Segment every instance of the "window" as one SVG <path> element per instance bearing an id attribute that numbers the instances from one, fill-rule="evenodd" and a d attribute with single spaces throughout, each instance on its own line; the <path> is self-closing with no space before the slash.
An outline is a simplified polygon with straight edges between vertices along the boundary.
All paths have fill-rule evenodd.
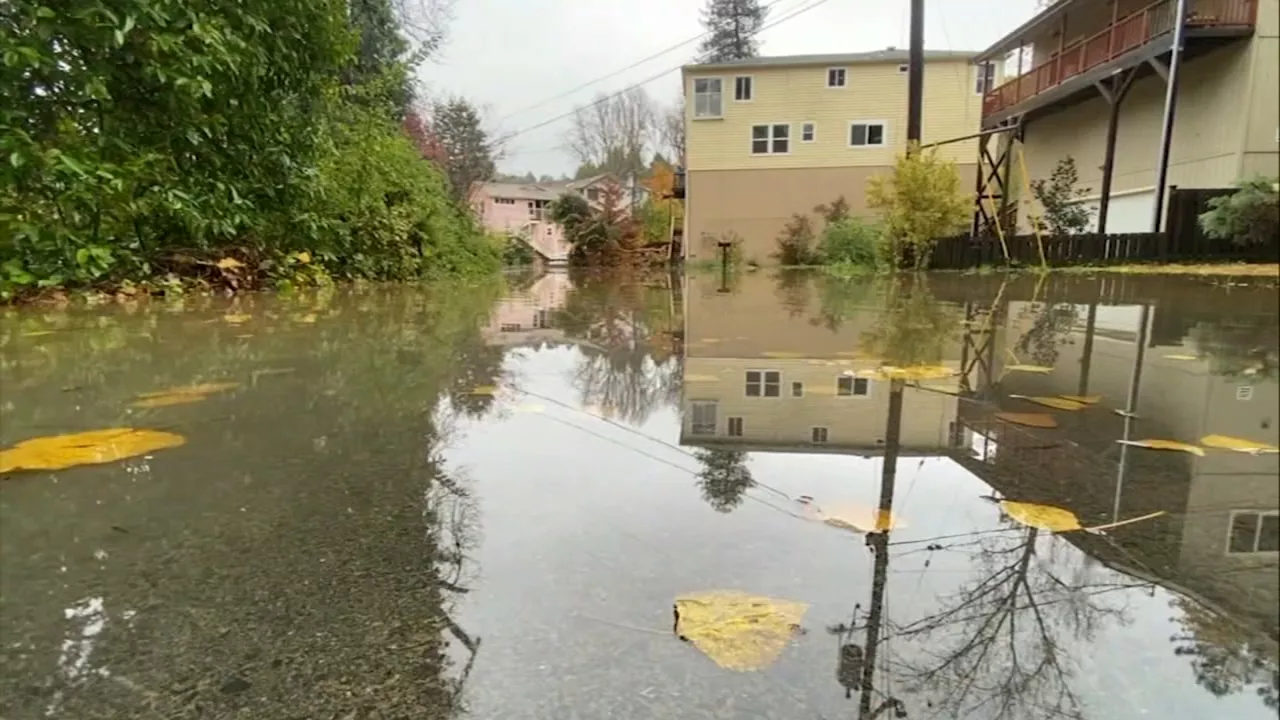
<path id="1" fill-rule="evenodd" d="M 722 118 L 722 78 L 695 78 L 694 83 L 694 118 Z"/>
<path id="2" fill-rule="evenodd" d="M 743 418 L 739 417 L 730 417 L 727 421 L 727 434 L 732 437 L 741 437 L 743 434 Z"/>
<path id="3" fill-rule="evenodd" d="M 739 76 L 735 78 L 734 99 L 739 102 L 748 102 L 753 100 L 753 78 L 750 76 Z"/>
<path id="4" fill-rule="evenodd" d="M 975 93 L 979 95 L 984 95 L 989 91 L 994 88 L 995 80 L 995 65 L 992 63 L 984 63 L 976 68 L 977 72 L 976 74 Z"/>
<path id="5" fill-rule="evenodd" d="M 1233 554 L 1275 552 L 1280 551 L 1280 511 L 1232 511 L 1226 553 Z"/>
<path id="6" fill-rule="evenodd" d="M 847 72 L 845 68 L 829 68 L 827 71 L 827 88 L 842 88 L 846 86 L 847 76 Z"/>
<path id="7" fill-rule="evenodd" d="M 881 122 L 859 122 L 850 123 L 849 143 L 851 147 L 879 147 L 885 145 L 885 124 Z"/>
<path id="8" fill-rule="evenodd" d="M 811 143 L 815 141 L 816 137 L 816 124 L 812 122 L 807 122 L 802 124 L 801 142 L 806 143 Z"/>
<path id="9" fill-rule="evenodd" d="M 693 401 L 691 405 L 692 410 L 691 427 L 691 435 L 714 435 L 716 430 L 717 403 L 713 401 Z"/>
<path id="10" fill-rule="evenodd" d="M 549 201 L 543 200 L 532 200 L 527 202 L 530 218 L 537 220 L 542 220 L 547 213 Z"/>
<path id="11" fill-rule="evenodd" d="M 907 74 L 909 71 L 909 65 L 905 64 L 899 64 L 898 67 L 898 72 L 901 74 Z"/>
<path id="12" fill-rule="evenodd" d="M 586 196 L 589 202 L 597 202 L 599 199 L 600 192 L 598 188 L 593 187 L 586 190 Z"/>
<path id="13" fill-rule="evenodd" d="M 554 233 L 554 229 L 551 225 L 546 228 L 546 235 L 551 237 Z"/>
<path id="14" fill-rule="evenodd" d="M 750 397 L 780 397 L 780 371 L 756 371 L 746 371 L 745 376 L 745 396 Z"/>
<path id="15" fill-rule="evenodd" d="M 501 323 L 499 330 L 501 332 L 519 332 L 524 328 L 518 323 Z"/>
<path id="16" fill-rule="evenodd" d="M 791 392 L 793 397 L 803 397 L 803 392 L 804 388 L 803 383 L 799 382 L 793 382 L 791 388 Z"/>
<path id="17" fill-rule="evenodd" d="M 850 376 L 839 376 L 837 383 L 837 396 L 861 397 L 865 397 L 869 395 L 869 381 L 865 378 L 857 378 Z"/>
<path id="18" fill-rule="evenodd" d="M 1249 385 L 1241 385 L 1236 388 L 1236 399 L 1239 401 L 1251 401 L 1253 396 L 1253 387 Z"/>
<path id="19" fill-rule="evenodd" d="M 752 125 L 751 153 L 756 155 L 767 154 L 785 154 L 789 152 L 789 124 L 773 124 L 769 125 Z"/>
<path id="20" fill-rule="evenodd" d="M 811 431 L 811 441 L 814 443 L 826 443 L 828 440 L 828 428 L 824 427 L 813 427 Z"/>
<path id="21" fill-rule="evenodd" d="M 514 205 L 516 201 L 512 198 L 494 198 L 494 204 L 507 204 Z"/>

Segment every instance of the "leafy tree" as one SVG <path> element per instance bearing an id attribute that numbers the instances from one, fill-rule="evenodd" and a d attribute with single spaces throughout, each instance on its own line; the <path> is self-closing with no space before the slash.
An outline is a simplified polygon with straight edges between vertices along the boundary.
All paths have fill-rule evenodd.
<path id="1" fill-rule="evenodd" d="M 789 266 L 815 264 L 817 258 L 814 249 L 816 237 L 809 216 L 796 213 L 792 216 L 777 238 L 777 249 L 773 256 L 780 264 Z"/>
<path id="2" fill-rule="evenodd" d="M 408 108 L 413 95 L 412 82 L 408 72 L 407 56 L 410 45 L 402 35 L 390 0 L 349 0 L 349 22 L 359 38 L 355 59 L 348 69 L 348 83 L 377 84 L 380 91 L 373 97 L 386 103 L 395 112 L 402 112 Z"/>
<path id="3" fill-rule="evenodd" d="M 821 216 L 827 224 L 835 223 L 850 217 L 850 209 L 847 201 L 842 194 L 830 203 L 820 204 L 814 207 L 814 212 Z"/>
<path id="4" fill-rule="evenodd" d="M 764 24 L 769 9 L 762 6 L 760 0 L 708 0 L 701 17 L 708 35 L 698 47 L 701 62 L 722 62 L 756 57 L 760 51 L 757 36 Z"/>
<path id="5" fill-rule="evenodd" d="M 746 464 L 746 454 L 740 451 L 713 449 L 699 449 L 694 453 L 701 466 L 697 476 L 697 482 L 705 501 L 716 511 L 722 513 L 729 513 L 743 503 L 745 493 L 757 484 Z"/>
<path id="6" fill-rule="evenodd" d="M 462 207 L 469 201 L 475 184 L 489 180 L 496 172 L 493 145 L 487 132 L 483 129 L 479 112 L 473 104 L 461 97 L 455 97 L 438 103 L 434 106 L 434 130 L 444 151 L 444 168 L 449 180 L 454 200 Z"/>
<path id="7" fill-rule="evenodd" d="M 1030 182 L 1032 193 L 1043 209 L 1043 217 L 1035 219 L 1041 231 L 1057 236 L 1082 233 L 1088 230 L 1092 221 L 1092 210 L 1080 201 L 1091 192 L 1090 188 L 1079 188 L 1077 168 L 1073 157 L 1067 156 L 1059 161 L 1048 179 L 1037 179 Z"/>
<path id="8" fill-rule="evenodd" d="M 817 252 L 824 264 L 838 264 L 867 269 L 874 268 L 878 260 L 878 253 L 881 240 L 881 232 L 878 227 L 858 217 L 842 217 L 827 224 L 822 231 Z"/>
<path id="9" fill-rule="evenodd" d="M 1207 204 L 1209 209 L 1199 216 L 1199 222 L 1206 235 L 1214 239 L 1228 241 L 1242 246 L 1263 244 L 1276 241 L 1280 234 L 1280 193 L 1277 189 L 1277 178 L 1256 177 L 1252 179 L 1238 182 L 1236 191 L 1231 194 L 1210 199 Z"/>
<path id="10" fill-rule="evenodd" d="M 960 191 L 960 179 L 954 163 L 940 158 L 935 151 L 924 152 L 916 149 L 899 156 L 890 175 L 873 177 L 868 181 L 867 192 L 868 205 L 879 212 L 886 242 L 882 244 L 886 266 L 893 268 L 901 267 L 909 261 L 916 272 L 927 268 L 932 250 L 939 238 L 954 234 L 963 226 L 969 216 L 971 201 Z"/>

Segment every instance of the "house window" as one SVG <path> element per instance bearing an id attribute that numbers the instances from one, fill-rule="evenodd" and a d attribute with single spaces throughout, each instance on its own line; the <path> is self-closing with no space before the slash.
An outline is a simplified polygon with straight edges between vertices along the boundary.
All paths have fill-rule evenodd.
<path id="1" fill-rule="evenodd" d="M 976 68 L 976 74 L 975 93 L 979 95 L 984 95 L 994 87 L 995 79 L 995 65 L 992 63 L 984 63 Z"/>
<path id="2" fill-rule="evenodd" d="M 586 189 L 586 196 L 589 202 L 597 202 L 599 198 L 599 189 L 594 187 Z"/>
<path id="3" fill-rule="evenodd" d="M 780 371 L 756 371 L 746 371 L 745 376 L 745 396 L 750 397 L 780 397 Z"/>
<path id="4" fill-rule="evenodd" d="M 816 124 L 812 122 L 807 122 L 802 124 L 801 142 L 806 143 L 811 143 L 815 141 L 816 137 Z"/>
<path id="5" fill-rule="evenodd" d="M 905 64 L 899 64 L 898 67 L 898 72 L 901 74 L 905 74 L 909 72 L 909 65 Z"/>
<path id="6" fill-rule="evenodd" d="M 1230 554 L 1267 553 L 1280 551 L 1280 511 L 1232 511 L 1230 518 L 1230 527 L 1226 552 Z"/>
<path id="7" fill-rule="evenodd" d="M 692 412 L 691 427 L 691 435 L 715 435 L 717 420 L 717 403 L 713 401 L 693 401 L 691 405 Z"/>
<path id="8" fill-rule="evenodd" d="M 694 82 L 694 118 L 717 118 L 722 117 L 722 78 L 696 78 Z"/>
<path id="9" fill-rule="evenodd" d="M 727 435 L 733 437 L 739 437 L 743 436 L 743 417 L 730 417 L 727 421 Z"/>
<path id="10" fill-rule="evenodd" d="M 828 442 L 828 428 L 824 427 L 813 427 L 811 430 L 811 441 L 814 443 L 824 443 Z"/>
<path id="11" fill-rule="evenodd" d="M 849 141 L 850 147 L 879 147 L 885 145 L 885 124 L 881 122 L 859 122 L 850 123 Z"/>
<path id="12" fill-rule="evenodd" d="M 845 68 L 829 68 L 827 71 L 827 88 L 842 88 L 846 86 L 847 76 L 847 72 Z"/>
<path id="13" fill-rule="evenodd" d="M 793 382 L 791 388 L 791 392 L 793 397 L 802 397 L 804 393 L 804 387 L 802 382 Z"/>
<path id="14" fill-rule="evenodd" d="M 1239 401 L 1251 401 L 1253 394 L 1253 387 L 1249 385 L 1242 385 L 1237 387 L 1236 392 L 1236 399 Z"/>
<path id="15" fill-rule="evenodd" d="M 516 201 L 512 198 L 494 198 L 494 204 L 505 204 L 514 205 Z"/>
<path id="16" fill-rule="evenodd" d="M 521 324 L 517 323 L 502 323 L 499 328 L 500 332 L 518 332 L 523 329 Z"/>
<path id="17" fill-rule="evenodd" d="M 734 100 L 740 102 L 748 102 L 753 100 L 753 78 L 750 76 L 738 76 L 735 79 Z"/>
<path id="18" fill-rule="evenodd" d="M 850 376 L 840 376 L 837 382 L 837 395 L 848 397 L 865 397 L 869 395 L 869 380 L 862 378 L 857 378 Z"/>
<path id="19" fill-rule="evenodd" d="M 764 154 L 785 154 L 789 152 L 789 124 L 773 124 L 769 125 L 752 125 L 751 153 L 759 155 Z"/>

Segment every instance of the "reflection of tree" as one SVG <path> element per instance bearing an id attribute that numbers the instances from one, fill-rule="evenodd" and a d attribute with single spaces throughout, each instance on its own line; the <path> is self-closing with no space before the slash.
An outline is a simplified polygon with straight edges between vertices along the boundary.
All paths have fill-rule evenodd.
<path id="1" fill-rule="evenodd" d="M 1019 360 L 1046 367 L 1054 367 L 1058 358 L 1060 345 L 1069 342 L 1069 335 L 1076 325 L 1079 315 L 1078 308 L 1072 304 L 1060 304 L 1032 302 L 1020 314 L 1020 320 L 1030 317 L 1034 317 L 1030 328 L 1020 337 L 1015 345 L 1015 351 Z"/>
<path id="2" fill-rule="evenodd" d="M 478 418 L 484 415 L 493 404 L 494 395 L 489 393 L 474 393 L 476 387 L 487 386 L 497 387 L 502 384 L 503 368 L 505 348 L 499 345 L 488 345 L 478 337 L 455 349 L 459 370 L 450 383 L 450 397 L 452 404 L 469 417 Z"/>
<path id="3" fill-rule="evenodd" d="M 1250 644 L 1248 633 L 1237 622 L 1211 611 L 1196 602 L 1176 597 L 1171 604 L 1183 614 L 1179 619 L 1186 632 L 1171 638 L 1176 643 L 1175 654 L 1190 657 L 1197 682 L 1215 696 L 1220 697 L 1240 692 L 1249 686 L 1256 686 L 1255 692 L 1267 708 L 1280 709 L 1280 665 L 1274 655 L 1269 657 Z"/>
<path id="4" fill-rule="evenodd" d="M 958 332 L 960 320 L 959 309 L 950 305 L 939 303 L 930 292 L 926 280 L 920 276 L 905 276 L 887 279 L 877 289 L 879 310 L 874 326 L 863 334 L 862 340 L 869 350 L 887 363 L 898 366 L 933 365 L 941 361 L 945 350 Z"/>
<path id="5" fill-rule="evenodd" d="M 832 275 L 825 275 L 818 279 L 819 303 L 819 315 L 810 322 L 815 324 L 820 323 L 833 332 L 837 331 L 847 318 L 861 311 L 865 311 L 875 289 L 873 284 L 863 279 L 840 278 Z"/>
<path id="6" fill-rule="evenodd" d="M 716 449 L 700 449 L 694 454 L 702 466 L 698 473 L 697 481 L 706 502 L 718 512 L 725 513 L 731 512 L 743 502 L 745 493 L 756 485 L 751 473 L 746 464 L 746 454 L 740 451 Z"/>
<path id="7" fill-rule="evenodd" d="M 812 273 L 806 270 L 790 268 L 778 270 L 774 276 L 777 297 L 780 303 L 793 318 L 802 315 L 807 309 L 810 301 L 811 293 Z"/>
<path id="8" fill-rule="evenodd" d="M 1122 612 L 1094 599 L 1099 593 L 1118 585 L 1091 581 L 1087 566 L 1081 564 L 1071 578 L 1054 571 L 1040 551 L 1048 542 L 1050 550 L 1075 550 L 1061 540 L 1040 537 L 1037 529 L 1027 528 L 1019 532 L 995 533 L 980 540 L 977 554 L 982 580 L 961 589 L 943 610 L 911 625 L 900 634 L 921 642 L 933 659 L 923 664 L 909 666 L 909 676 L 916 688 L 940 694 L 933 707 L 938 714 L 956 718 L 972 717 L 987 720 L 1037 719 L 1048 717 L 1082 718 L 1082 710 L 1070 685 L 1074 669 L 1060 658 L 1064 641 L 1089 641 L 1104 620 L 1126 621 Z"/>
<path id="9" fill-rule="evenodd" d="M 1246 376 L 1256 380 L 1271 379 L 1280 375 L 1280 327 L 1273 316 L 1222 316 L 1211 321 L 1199 322 L 1189 331 L 1189 336 L 1200 355 L 1209 359 L 1211 373 L 1229 377 Z"/>
<path id="10" fill-rule="evenodd" d="M 588 351 L 573 375 L 575 384 L 581 394 L 583 404 L 597 407 L 606 417 L 617 418 L 635 424 L 643 424 L 656 407 L 678 403 L 681 374 L 679 364 L 673 359 L 659 365 L 654 363 L 647 353 L 635 351 L 597 353 Z"/>

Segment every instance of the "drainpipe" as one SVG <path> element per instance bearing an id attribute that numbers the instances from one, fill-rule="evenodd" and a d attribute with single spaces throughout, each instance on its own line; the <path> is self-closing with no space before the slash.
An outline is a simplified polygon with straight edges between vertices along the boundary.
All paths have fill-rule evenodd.
<path id="1" fill-rule="evenodd" d="M 1185 31 L 1187 8 L 1187 0 L 1177 0 L 1173 40 L 1166 86 L 1166 95 L 1161 136 L 1161 142 L 1158 162 L 1152 223 L 1152 232 L 1159 232 L 1162 218 L 1170 152 L 1177 97 L 1177 88 Z"/>

